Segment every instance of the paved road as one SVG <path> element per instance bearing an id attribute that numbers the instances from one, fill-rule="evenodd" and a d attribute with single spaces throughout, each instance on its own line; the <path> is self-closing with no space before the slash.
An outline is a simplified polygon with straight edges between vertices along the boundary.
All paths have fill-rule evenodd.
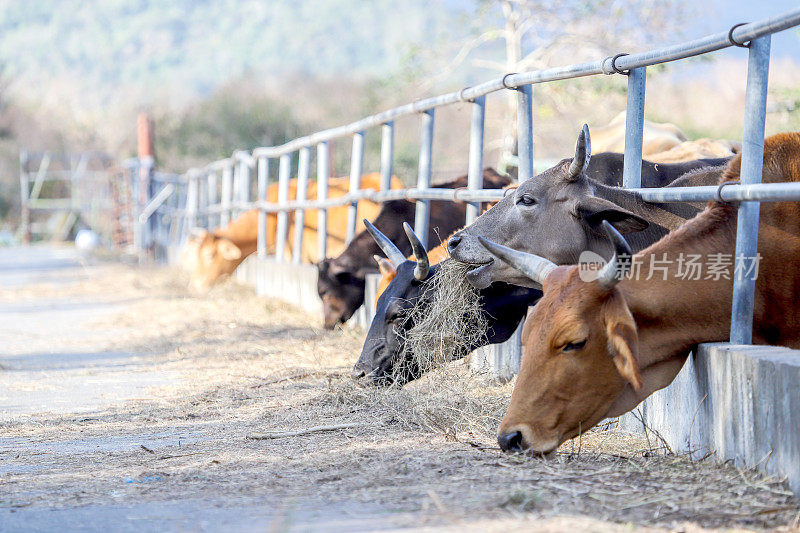
<path id="1" fill-rule="evenodd" d="M 15 298 L 0 305 L 0 381 L 0 422 L 12 416 L 39 413 L 78 413 L 95 411 L 115 402 L 137 397 L 146 387 L 166 383 L 170 376 L 144 372 L 130 373 L 130 366 L 136 364 L 139 354 L 114 351 L 97 351 L 96 347 L 113 338 L 117 332 L 114 328 L 100 329 L 87 327 L 94 321 L 124 309 L 130 302 L 110 295 L 98 296 L 71 296 L 67 298 L 50 298 L 40 290 L 27 297 Z M 29 247 L 0 248 L 0 289 L 23 291 L 26 287 L 69 283 L 88 278 L 85 268 L 87 262 L 71 247 Z M 36 382 L 37 387 L 22 389 L 14 385 L 20 382 Z"/>

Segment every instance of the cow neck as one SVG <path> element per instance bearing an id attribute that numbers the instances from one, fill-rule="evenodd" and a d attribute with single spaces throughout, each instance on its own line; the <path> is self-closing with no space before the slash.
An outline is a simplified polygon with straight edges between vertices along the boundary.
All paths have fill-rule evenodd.
<path id="1" fill-rule="evenodd" d="M 645 246 L 653 242 L 652 233 L 655 232 L 655 238 L 657 239 L 678 228 L 697 214 L 700 209 L 697 205 L 677 203 L 655 203 L 645 202 L 640 194 L 623 189 L 596 184 L 594 194 L 599 197 L 608 200 L 633 213 L 647 220 L 651 226 L 644 231 L 626 235 L 626 239 L 635 240 L 640 236 L 644 237 L 649 235 L 649 241 Z"/>
<path id="2" fill-rule="evenodd" d="M 722 204 L 715 204 L 688 223 L 635 256 L 634 260 L 642 265 L 641 274 L 622 281 L 617 286 L 622 293 L 637 325 L 639 341 L 639 366 L 643 369 L 676 357 L 685 357 L 692 346 L 700 342 L 726 341 L 729 335 L 732 295 L 732 279 L 719 279 L 685 280 L 680 278 L 679 255 L 699 254 L 704 268 L 700 277 L 707 277 L 706 265 L 713 261 L 710 254 L 720 253 L 733 255 L 735 244 L 735 208 Z M 652 279 L 646 280 L 651 264 L 663 260 L 666 253 L 666 281 L 661 271 L 654 271 Z M 733 265 L 728 270 L 728 278 L 733 277 Z"/>
<path id="3" fill-rule="evenodd" d="M 223 228 L 219 228 L 213 232 L 215 236 L 229 240 L 242 250 L 242 259 L 256 251 L 258 224 L 257 225 L 258 214 L 258 210 L 250 210 L 236 218 Z"/>

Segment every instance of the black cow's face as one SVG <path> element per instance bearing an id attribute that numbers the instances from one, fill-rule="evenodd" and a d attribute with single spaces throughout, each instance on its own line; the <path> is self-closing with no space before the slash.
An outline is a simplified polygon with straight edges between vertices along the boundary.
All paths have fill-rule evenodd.
<path id="1" fill-rule="evenodd" d="M 336 259 L 324 259 L 318 265 L 318 281 L 317 285 L 318 293 L 323 303 L 324 321 L 324 328 L 331 330 L 338 324 L 343 323 L 350 319 L 356 310 L 362 305 L 364 300 L 365 280 L 364 276 L 360 276 L 360 272 L 354 272 L 337 264 Z"/>
<path id="2" fill-rule="evenodd" d="M 420 298 L 423 292 L 425 281 L 419 281 L 414 278 L 414 270 L 416 265 L 415 261 L 406 261 L 397 266 L 397 274 L 376 302 L 376 312 L 366 337 L 362 352 L 353 370 L 354 377 L 367 377 L 377 384 L 387 385 L 395 382 L 401 384 L 418 378 L 421 374 L 418 367 L 403 352 L 404 332 L 409 330 L 413 325 L 408 318 L 408 313 Z M 430 268 L 430 276 L 435 275 L 439 267 L 436 265 Z"/>
<path id="3" fill-rule="evenodd" d="M 376 313 L 369 330 L 360 357 L 353 370 L 354 377 L 369 377 L 375 384 L 384 385 L 396 383 L 401 385 L 420 377 L 422 372 L 412 355 L 404 352 L 403 340 L 407 331 L 415 325 L 408 317 L 411 308 L 418 305 L 426 284 L 415 280 L 413 274 L 415 263 L 407 260 L 397 268 L 397 274 L 377 302 Z M 480 303 L 489 325 L 484 340 L 488 344 L 502 343 L 509 339 L 525 316 L 529 306 L 534 305 L 541 296 L 540 290 L 500 283 L 498 283 L 480 291 Z M 434 265 L 429 276 L 435 276 L 441 265 Z M 450 355 L 454 359 L 466 356 L 467 352 Z M 470 347 L 470 351 L 478 348 L 483 344 Z"/>

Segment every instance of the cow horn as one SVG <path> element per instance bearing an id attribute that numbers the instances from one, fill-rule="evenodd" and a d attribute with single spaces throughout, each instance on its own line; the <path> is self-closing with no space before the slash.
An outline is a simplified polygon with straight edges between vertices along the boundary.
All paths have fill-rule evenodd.
<path id="1" fill-rule="evenodd" d="M 624 238 L 608 221 L 604 220 L 602 226 L 604 231 L 613 245 L 615 250 L 610 260 L 598 273 L 597 281 L 603 287 L 609 290 L 613 288 L 629 271 L 631 264 L 631 248 Z"/>
<path id="2" fill-rule="evenodd" d="M 478 235 L 478 239 L 484 247 L 494 255 L 518 270 L 535 282 L 541 285 L 547 277 L 558 265 L 546 259 L 536 255 L 515 250 L 490 241 Z"/>
<path id="3" fill-rule="evenodd" d="M 406 260 L 405 256 L 391 240 L 383 234 L 372 224 L 367 219 L 363 219 L 367 230 L 381 249 L 396 268 Z"/>
<path id="4" fill-rule="evenodd" d="M 424 281 L 428 276 L 430 265 L 427 252 L 419 239 L 411 227 L 407 222 L 403 222 L 403 227 L 412 247 L 412 251 L 416 258 L 416 266 L 414 272 L 414 277 L 420 281 Z"/>
<path id="5" fill-rule="evenodd" d="M 573 181 L 577 179 L 587 170 L 591 155 L 591 143 L 588 125 L 584 124 L 578 138 L 576 146 L 576 152 L 569 168 L 569 180 Z"/>

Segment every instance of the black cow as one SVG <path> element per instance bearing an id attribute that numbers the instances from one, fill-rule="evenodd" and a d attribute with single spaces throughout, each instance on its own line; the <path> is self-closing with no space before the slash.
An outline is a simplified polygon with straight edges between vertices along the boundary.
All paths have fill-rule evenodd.
<path id="1" fill-rule="evenodd" d="M 379 272 L 372 256 L 381 254 L 381 250 L 367 231 L 363 231 L 357 235 L 338 257 L 323 260 L 318 263 L 318 293 L 323 302 L 325 329 L 333 329 L 337 324 L 346 322 L 364 301 L 366 274 Z M 379 214 L 372 224 L 394 241 L 400 243 L 399 248 L 406 258 L 412 249 L 402 234 L 403 222 L 413 223 L 415 215 L 415 204 L 406 200 L 395 200 L 384 203 Z M 431 201 L 431 210 L 428 239 L 428 250 L 438 246 L 456 230 L 462 227 L 465 216 L 465 204 L 446 201 Z M 483 170 L 484 189 L 497 189 L 509 185 L 512 181 L 489 167 Z M 437 188 L 452 188 L 467 187 L 467 175 L 456 180 L 433 186 Z"/>
<path id="2" fill-rule="evenodd" d="M 422 374 L 413 357 L 401 358 L 403 333 L 415 325 L 407 313 L 420 299 L 425 288 L 426 281 L 437 274 L 442 264 L 420 270 L 418 262 L 405 260 L 396 267 L 396 276 L 377 300 L 375 317 L 370 326 L 360 357 L 353 370 L 353 378 L 368 376 L 377 384 L 404 383 L 419 378 Z M 481 307 L 487 321 L 486 344 L 496 344 L 508 340 L 526 314 L 528 307 L 535 304 L 542 295 L 540 290 L 501 283 L 479 291 Z M 388 257 L 396 257 L 400 252 L 390 240 L 367 222 L 368 231 L 372 233 Z M 452 354 L 454 360 L 464 357 L 485 343 L 467 347 L 462 353 Z M 414 245 L 415 237 L 409 226 L 407 231 L 410 244 Z M 420 263 L 427 265 L 427 256 L 423 253 Z M 421 251 L 421 244 L 416 245 Z"/>

